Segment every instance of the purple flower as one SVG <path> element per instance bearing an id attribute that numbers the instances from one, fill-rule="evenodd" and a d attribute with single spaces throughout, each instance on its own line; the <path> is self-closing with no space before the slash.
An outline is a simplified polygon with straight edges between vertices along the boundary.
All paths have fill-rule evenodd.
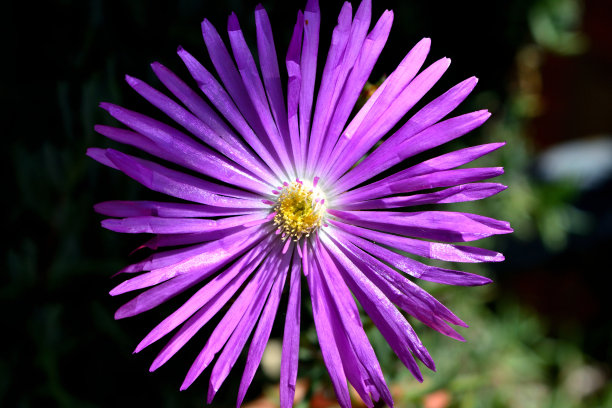
<path id="1" fill-rule="evenodd" d="M 314 100 L 320 16 L 317 0 L 310 0 L 298 17 L 286 56 L 287 84 L 283 86 L 270 24 L 264 8 L 256 7 L 258 67 L 246 43 L 235 14 L 228 21 L 230 51 L 208 19 L 202 23 L 203 37 L 220 82 L 187 51 L 179 47 L 178 54 L 207 100 L 160 63 L 153 63 L 152 69 L 174 99 L 133 77 L 125 77 L 130 87 L 176 122 L 175 127 L 107 102 L 100 105 L 128 129 L 97 125 L 96 132 L 187 169 L 189 173 L 110 149 L 91 148 L 87 153 L 98 162 L 119 170 L 152 190 L 183 200 L 179 202 L 114 201 L 97 204 L 95 210 L 112 218 L 102 221 L 102 226 L 117 232 L 154 234 L 143 246 L 159 251 L 120 272 L 134 275 L 110 291 L 112 296 L 146 288 L 116 312 L 117 319 L 142 313 L 198 284 L 201 288 L 177 310 L 161 322 L 137 345 L 136 352 L 175 331 L 150 368 L 152 372 L 172 357 L 190 338 L 228 303 L 229 307 L 190 369 L 180 389 L 185 389 L 214 361 L 207 400 L 211 401 L 252 335 L 238 396 L 240 405 L 262 357 L 285 286 L 288 292 L 281 365 L 280 400 L 282 408 L 292 406 L 297 375 L 302 274 L 306 278 L 322 355 L 341 406 L 350 407 L 347 379 L 368 406 L 380 398 L 391 407 L 393 402 L 375 353 L 365 334 L 353 294 L 399 358 L 419 381 L 423 381 L 416 359 L 434 371 L 434 361 L 398 308 L 439 332 L 456 339 L 464 340 L 451 326 L 466 324 L 405 275 L 433 282 L 469 286 L 490 283 L 488 278 L 464 272 L 430 266 L 397 253 L 402 251 L 424 257 L 453 262 L 502 262 L 501 253 L 452 243 L 470 241 L 512 231 L 508 223 L 474 214 L 446 211 L 405 211 L 405 207 L 479 200 L 506 189 L 502 184 L 481 181 L 503 174 L 502 168 L 458 168 L 504 145 L 493 143 L 453 151 L 392 173 L 388 171 L 413 156 L 464 135 L 487 120 L 490 114 L 484 110 L 444 119 L 473 89 L 478 79 L 471 77 L 439 96 L 391 131 L 445 72 L 450 62 L 446 57 L 421 70 L 431 43 L 426 37 L 416 45 L 353 118 L 351 113 L 389 34 L 394 14 L 386 10 L 370 30 L 371 0 L 364 0 L 353 17 L 350 3 L 343 5 Z"/>

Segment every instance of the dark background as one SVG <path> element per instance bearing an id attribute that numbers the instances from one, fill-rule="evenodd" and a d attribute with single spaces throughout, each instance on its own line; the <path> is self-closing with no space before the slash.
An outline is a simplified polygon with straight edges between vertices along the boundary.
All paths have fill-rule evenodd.
<path id="1" fill-rule="evenodd" d="M 454 63 L 432 92 L 434 96 L 471 75 L 479 76 L 480 84 L 461 110 L 488 108 L 494 118 L 464 143 L 507 140 L 509 145 L 491 159 L 507 167 L 502 181 L 511 188 L 478 208 L 482 214 L 510 220 L 517 233 L 489 244 L 505 251 L 507 261 L 483 271 L 497 282 L 491 289 L 435 292 L 452 308 L 468 308 L 462 316 L 473 328 L 461 332 L 469 341 L 463 345 L 424 336 L 440 369 L 421 385 L 410 379 L 380 350 L 383 369 L 396 390 L 398 406 L 446 407 L 451 406 L 605 406 L 612 403 L 610 297 L 607 282 L 612 235 L 610 160 L 590 158 L 592 143 L 609 150 L 612 127 L 612 52 L 611 7 L 606 0 L 587 1 L 432 2 L 416 1 L 374 1 L 374 19 L 386 8 L 394 10 L 395 19 L 390 38 L 372 75 L 372 83 L 391 72 L 412 45 L 425 36 L 433 38 L 428 64 L 445 55 Z M 188 73 L 175 53 L 179 43 L 210 68 L 198 25 L 205 16 L 222 32 L 230 11 L 236 11 L 250 46 L 254 46 L 254 1 L 144 1 L 65 0 L 41 2 L 10 2 L 3 6 L 1 106 L 5 156 L 2 162 L 6 185 L 0 296 L 3 346 L 0 350 L 0 407 L 203 406 L 206 396 L 206 379 L 200 379 L 186 392 L 177 391 L 188 368 L 207 338 L 205 330 L 164 367 L 153 374 L 146 372 L 159 347 L 155 345 L 135 356 L 130 353 L 143 336 L 179 303 L 171 302 L 140 317 L 114 322 L 113 311 L 129 298 L 113 299 L 106 293 L 119 282 L 109 276 L 141 255 L 128 255 L 144 237 L 121 236 L 102 229 L 92 204 L 105 200 L 156 197 L 125 177 L 86 158 L 86 147 L 117 146 L 92 131 L 94 123 L 115 124 L 97 105 L 104 100 L 161 117 L 123 82 L 126 73 L 160 87 L 147 64 L 159 60 L 187 81 Z M 310 377 L 303 406 L 331 406 L 326 375 L 312 347 L 305 346 L 301 375 Z M 263 1 L 273 25 L 277 50 L 282 62 L 300 2 Z M 341 2 L 323 2 L 319 62 L 323 62 Z M 560 160 L 570 167 L 563 175 L 548 171 L 541 158 L 570 141 L 571 160 Z M 242 358 L 215 399 L 217 406 L 232 406 L 244 363 Z M 247 398 L 262 401 L 273 392 L 274 377 L 258 371 Z M 444 372 L 444 361 L 451 348 L 449 360 L 459 360 L 466 371 Z M 595 183 L 568 165 L 587 161 Z M 311 340 L 312 325 L 305 305 L 303 342 Z"/>

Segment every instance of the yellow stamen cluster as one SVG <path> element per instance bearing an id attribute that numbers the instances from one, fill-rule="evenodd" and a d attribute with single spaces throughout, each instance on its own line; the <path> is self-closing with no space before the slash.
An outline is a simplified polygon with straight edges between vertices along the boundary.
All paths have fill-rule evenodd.
<path id="1" fill-rule="evenodd" d="M 290 184 L 286 183 L 284 187 L 280 190 L 276 205 L 274 208 L 275 213 L 274 222 L 278 227 L 279 233 L 282 233 L 283 240 L 288 238 L 297 241 L 303 236 L 307 237 L 322 225 L 324 209 L 321 199 L 314 191 L 314 189 L 306 187 L 303 182 L 297 181 Z"/>

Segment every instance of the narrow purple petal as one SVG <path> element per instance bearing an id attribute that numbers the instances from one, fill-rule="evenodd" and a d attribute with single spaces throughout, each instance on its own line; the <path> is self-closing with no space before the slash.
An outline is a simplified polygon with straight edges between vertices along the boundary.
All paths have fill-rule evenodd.
<path id="1" fill-rule="evenodd" d="M 234 165 L 225 158 L 202 145 L 176 129 L 143 115 L 112 104 L 105 103 L 100 105 L 105 109 L 116 119 L 150 139 L 170 157 L 173 162 L 223 181 L 254 191 L 265 194 L 269 192 L 269 185 L 247 173 L 239 165 Z"/>
<path id="2" fill-rule="evenodd" d="M 212 316 L 228 301 L 261 262 L 268 253 L 270 245 L 269 238 L 265 243 L 263 242 L 244 255 L 231 266 L 216 276 L 198 291 L 178 309 L 161 322 L 139 343 L 134 352 L 136 353 L 163 337 L 180 325 L 197 312 L 201 316 L 205 311 L 207 315 Z M 199 327 L 203 326 L 202 322 Z"/>
<path id="3" fill-rule="evenodd" d="M 261 122 L 245 87 L 245 85 L 229 53 L 220 36 L 212 24 L 206 18 L 202 23 L 202 31 L 204 40 L 211 60 L 225 88 L 230 95 L 240 111 L 253 130 L 260 138 L 265 135 Z M 204 73 L 203 69 L 199 69 L 200 73 Z M 262 141 L 267 139 L 264 137 Z M 268 151 L 271 151 L 268 147 Z"/>
<path id="4" fill-rule="evenodd" d="M 260 272 L 253 278 L 234 302 L 228 311 L 219 323 L 209 338 L 206 344 L 192 365 L 181 387 L 181 390 L 188 388 L 208 365 L 211 363 L 216 353 L 221 350 L 239 324 L 244 325 L 248 322 L 242 318 L 248 315 L 251 320 L 256 320 L 271 287 L 274 281 L 274 277 L 281 262 L 278 251 L 267 258 L 260 268 Z M 235 352 L 240 352 L 241 346 Z M 250 329 L 246 335 L 250 334 Z"/>
<path id="5" fill-rule="evenodd" d="M 471 162 L 504 146 L 505 142 L 500 143 L 492 143 L 474 146 L 461 149 L 438 156 L 420 163 L 386 178 L 383 180 L 392 181 L 399 179 L 421 175 L 455 168 Z"/>
<path id="6" fill-rule="evenodd" d="M 234 227 L 223 230 L 182 234 L 163 234 L 157 235 L 145 242 L 142 246 L 155 250 L 161 247 L 187 245 L 197 243 L 203 243 L 209 241 L 217 240 L 236 233 L 247 227 L 243 225 L 244 226 Z"/>
<path id="7" fill-rule="evenodd" d="M 260 321 L 254 333 L 250 348 L 247 356 L 247 360 L 239 388 L 237 400 L 237 408 L 241 405 L 245 395 L 259 365 L 269 338 L 280 300 L 283 291 L 288 269 L 281 269 L 272 289 L 261 316 Z M 295 270 L 299 276 L 299 264 L 297 260 L 297 252 L 293 250 L 292 275 Z M 295 357 L 298 357 L 296 349 Z"/>
<path id="8" fill-rule="evenodd" d="M 322 242 L 342 267 L 340 270 L 346 283 L 398 357 L 411 372 L 418 381 L 422 382 L 423 378 L 411 352 L 415 354 L 425 365 L 434 370 L 435 366 L 431 357 L 408 322 L 379 288 L 368 279 L 331 240 L 326 234 L 321 234 Z"/>
<path id="9" fill-rule="evenodd" d="M 338 230 L 333 232 L 339 236 L 366 251 L 376 258 L 381 260 L 399 270 L 416 278 L 434 282 L 452 285 L 469 286 L 483 285 L 492 282 L 489 278 L 466 272 L 453 270 L 427 265 L 392 251 L 369 241 L 345 232 L 342 230 Z"/>
<path id="10" fill-rule="evenodd" d="M 144 273 L 123 282 L 109 292 L 112 296 L 143 288 L 149 287 L 183 275 L 197 276 L 200 281 L 206 278 L 223 266 L 234 259 L 251 244 L 253 240 L 259 240 L 265 236 L 270 231 L 262 228 L 254 227 L 248 230 L 253 235 L 241 241 L 235 241 L 236 237 L 234 236 L 227 237 L 220 240 L 203 244 L 201 248 L 203 252 L 201 254 L 190 257 L 174 264 L 151 270 L 150 272 Z"/>
<path id="11" fill-rule="evenodd" d="M 475 168 L 459 169 L 440 171 L 402 179 L 397 179 L 393 181 L 384 181 L 376 183 L 376 187 L 369 185 L 359 189 L 351 191 L 340 196 L 337 204 L 340 208 L 344 202 L 350 203 L 379 198 L 386 196 L 436 188 L 454 186 L 459 184 L 475 182 L 499 176 L 505 171 L 500 167 L 492 168 Z"/>
<path id="12" fill-rule="evenodd" d="M 302 162 L 305 162 L 308 143 L 310 132 L 311 116 L 316 75 L 319 40 L 320 16 L 319 0 L 308 0 L 304 12 L 304 33 L 300 66 L 302 79 L 300 91 L 299 104 L 299 119 L 300 133 L 301 151 L 303 155 Z"/>
<path id="13" fill-rule="evenodd" d="M 155 163 L 145 160 L 136 158 L 111 149 L 106 149 L 106 155 L 113 163 L 119 169 L 127 175 L 152 190 L 193 202 L 220 207 L 249 208 L 268 208 L 268 206 L 252 195 L 243 191 L 223 186 L 217 185 L 183 173 L 168 169 Z"/>
<path id="14" fill-rule="evenodd" d="M 167 272 L 171 271 L 178 276 L 154 287 L 140 294 L 130 301 L 119 308 L 115 314 L 116 319 L 130 317 L 151 309 L 198 283 L 202 280 L 202 275 L 198 273 L 189 273 L 191 268 L 196 270 L 198 262 L 205 264 L 206 260 L 206 252 L 204 255 L 194 256 L 180 263 L 178 267 L 174 265 L 157 269 L 155 271 Z M 234 235 L 218 241 L 214 241 L 203 245 L 208 249 L 212 251 L 218 251 L 226 258 L 228 262 L 246 251 L 260 241 L 265 236 L 270 233 L 261 228 L 253 227 L 253 229 L 248 229 Z M 220 249 L 216 248 L 225 248 L 225 253 Z"/>
<path id="15" fill-rule="evenodd" d="M 349 259 L 362 271 L 367 278 L 379 287 L 392 302 L 423 322 L 427 323 L 434 319 L 441 319 L 448 322 L 466 327 L 467 325 L 436 299 L 410 280 L 406 278 L 374 256 L 371 255 L 349 242 L 341 241 L 338 236 L 331 234 L 332 238 Z"/>
<path id="16" fill-rule="evenodd" d="M 328 316 L 342 364 L 349 383 L 353 386 L 357 393 L 369 408 L 373 408 L 373 404 L 369 395 L 367 388 L 366 383 L 370 384 L 370 379 L 363 366 L 359 360 L 351 343 L 347 337 L 347 333 L 338 315 L 339 313 L 330 294 L 330 290 L 325 281 L 322 270 L 323 267 L 317 262 L 314 266 L 314 274 L 324 299 L 323 300 L 327 306 Z"/>
<path id="17" fill-rule="evenodd" d="M 329 171 L 336 160 L 334 158 L 341 154 L 344 150 L 364 121 L 371 122 L 383 113 L 391 100 L 397 96 L 410 82 L 414 77 L 423 64 L 428 53 L 431 42 L 428 38 L 424 38 L 408 52 L 402 61 L 399 65 L 366 102 L 364 106 L 360 109 L 344 131 L 338 142 L 334 148 L 330 161 L 327 165 L 325 173 Z"/>
<path id="18" fill-rule="evenodd" d="M 428 258 L 452 262 L 465 262 L 469 263 L 492 262 L 501 262 L 506 258 L 500 253 L 482 248 L 459 245 L 454 245 L 436 242 L 423 241 L 359 227 L 335 220 L 328 220 L 329 223 L 357 236 L 371 240 L 390 247 Z"/>
<path id="19" fill-rule="evenodd" d="M 304 18 L 303 13 L 299 10 L 297 19 L 289 45 L 286 58 L 286 66 L 288 75 L 287 88 L 287 103 L 288 127 L 295 166 L 299 172 L 303 172 L 303 165 L 300 137 L 298 109 L 302 79 L 300 63 L 302 42 L 304 26 Z"/>
<path id="20" fill-rule="evenodd" d="M 315 266 L 316 264 L 311 259 L 310 272 L 307 278 L 310 291 L 315 326 L 324 362 L 326 366 L 340 406 L 344 408 L 351 408 L 349 392 L 346 384 L 347 380 L 345 371 L 335 337 L 328 307 L 320 280 L 320 272 Z"/>
<path id="21" fill-rule="evenodd" d="M 116 232 L 125 233 L 141 233 L 164 234 L 183 234 L 199 232 L 206 232 L 227 229 L 245 224 L 255 220 L 265 219 L 268 214 L 262 212 L 254 214 L 241 216 L 221 218 L 216 220 L 187 218 L 166 218 L 151 216 L 145 216 L 131 217 L 120 219 L 106 219 L 101 222 L 103 227 Z"/>
<path id="22" fill-rule="evenodd" d="M 157 77 L 191 112 L 212 129 L 222 138 L 235 147 L 242 144 L 231 131 L 229 128 L 213 109 L 192 89 L 168 68 L 158 62 L 153 62 L 151 67 Z"/>
<path id="23" fill-rule="evenodd" d="M 389 11 L 385 11 L 365 40 L 343 89 L 339 100 L 333 113 L 333 117 L 330 122 L 321 156 L 321 162 L 319 168 L 314 172 L 317 174 L 326 174 L 328 169 L 327 163 L 332 162 L 331 157 L 332 151 L 357 101 L 388 38 L 393 18 L 393 13 Z"/>
<path id="24" fill-rule="evenodd" d="M 205 123 L 162 93 L 136 78 L 130 76 L 126 76 L 126 80 L 130 86 L 144 98 L 194 135 L 208 145 L 224 155 L 231 160 L 252 172 L 262 180 L 271 180 L 274 178 L 259 158 L 243 147 L 238 144 L 231 144 L 219 135 L 218 131 L 214 130 Z"/>
<path id="25" fill-rule="evenodd" d="M 338 185 L 339 191 L 344 191 L 383 171 L 376 167 L 381 161 L 386 165 L 380 168 L 387 169 L 404 159 L 396 160 L 396 152 L 406 141 L 415 138 L 431 137 L 431 134 L 427 133 L 427 129 L 443 118 L 462 102 L 473 89 L 477 83 L 477 78 L 471 77 L 453 87 L 420 110 L 397 131 L 386 140 L 362 162 L 342 177 Z M 485 115 L 484 111 L 473 113 Z M 385 159 L 389 159 L 389 164 L 384 163 Z M 485 116 L 480 124 L 489 117 Z"/>
<path id="26" fill-rule="evenodd" d="M 162 349 L 151 365 L 150 372 L 154 371 L 170 359 L 177 352 L 212 318 L 219 312 L 242 286 L 246 279 L 250 277 L 255 269 L 260 267 L 265 261 L 265 257 L 269 255 L 271 240 L 267 240 L 243 256 L 244 262 L 231 271 L 231 275 L 239 273 L 233 277 L 229 283 L 222 276 L 220 280 L 212 279 L 217 282 L 208 288 L 212 293 L 205 292 L 204 288 L 195 295 L 181 308 L 166 319 L 147 337 L 149 341 L 139 344 L 137 350 L 141 349 L 160 338 L 188 319 Z M 257 275 L 261 273 L 261 268 L 251 282 L 259 279 Z M 248 288 L 255 283 L 247 283 Z"/>
<path id="27" fill-rule="evenodd" d="M 367 101 L 350 123 L 344 133 L 344 138 L 341 139 L 333 154 L 337 154 L 343 149 L 345 144 L 350 140 L 357 130 L 366 119 L 370 121 L 374 119 L 380 112 L 384 112 L 390 101 L 394 98 L 407 86 L 417 73 L 424 62 L 429 51 L 431 42 L 429 38 L 424 38 L 409 51 L 400 64 Z"/>
<path id="28" fill-rule="evenodd" d="M 348 210 L 363 210 L 386 209 L 433 204 L 438 204 L 462 202 L 473 201 L 486 198 L 496 194 L 506 189 L 506 186 L 498 183 L 472 183 L 461 185 L 430 193 L 420 194 L 405 196 L 390 197 L 353 203 L 343 204 L 342 208 Z"/>
<path id="29" fill-rule="evenodd" d="M 102 125 L 95 125 L 94 130 L 112 140 L 138 148 L 138 149 L 168 161 L 175 162 L 176 160 L 175 156 L 157 145 L 150 139 L 138 133 L 125 129 Z"/>
<path id="30" fill-rule="evenodd" d="M 119 169 L 106 155 L 108 149 L 96 148 L 87 148 L 86 155 L 98 162 L 106 166 L 114 169 L 119 170 Z"/>
<path id="31" fill-rule="evenodd" d="M 418 75 L 397 95 L 389 91 L 387 98 L 383 93 L 377 100 L 378 104 L 370 110 L 353 135 L 348 129 L 342 136 L 346 141 L 344 152 L 337 159 L 329 176 L 331 180 L 335 180 L 352 166 L 359 159 L 374 146 L 377 141 L 385 134 L 431 89 L 444 73 L 450 64 L 449 58 L 443 58 L 430 66 Z M 384 90 L 393 89 L 388 87 Z"/>
<path id="32" fill-rule="evenodd" d="M 324 276 L 324 283 L 327 287 L 327 302 L 334 305 L 339 319 L 348 337 L 350 347 L 354 352 L 354 356 L 359 362 L 360 368 L 364 370 L 368 385 L 372 386 L 389 406 L 393 406 L 392 397 L 383 377 L 382 370 L 370 343 L 363 329 L 359 312 L 350 292 L 335 265 L 324 248 L 319 248 L 321 256 L 317 258 L 321 265 L 321 270 Z M 368 402 L 367 396 L 364 401 Z M 378 399 L 372 395 L 375 400 Z"/>
<path id="33" fill-rule="evenodd" d="M 208 397 L 209 404 L 221 385 L 224 381 L 235 363 L 251 332 L 260 317 L 260 321 L 253 338 L 247 357 L 247 361 L 238 395 L 238 407 L 239 407 L 251 379 L 258 366 L 270 333 L 280 298 L 283 290 L 289 264 L 291 253 L 287 253 L 274 277 L 271 278 L 273 285 L 259 296 L 261 300 L 251 300 L 252 305 L 249 309 L 250 313 L 245 313 L 242 317 L 240 323 L 231 336 L 219 357 L 211 373 Z"/>
<path id="34" fill-rule="evenodd" d="M 503 234 L 513 232 L 508 222 L 468 213 L 441 211 L 401 212 L 366 211 L 341 211 L 328 209 L 328 212 L 333 215 L 356 225 L 404 235 L 447 242 L 463 242 L 475 240 L 498 234 Z"/>
<path id="35" fill-rule="evenodd" d="M 338 19 L 338 24 L 333 30 L 330 48 L 327 57 L 323 72 L 315 107 L 307 154 L 307 174 L 312 174 L 314 162 L 319 159 L 319 151 L 325 129 L 326 121 L 333 111 L 335 102 L 333 99 L 336 86 L 335 82 L 339 74 L 343 54 L 351 33 L 351 17 L 352 11 L 350 3 L 345 2 L 340 12 Z"/>
<path id="36" fill-rule="evenodd" d="M 125 267 L 119 272 L 123 273 L 134 273 L 156 269 L 175 264 L 200 253 L 203 245 L 196 245 L 160 252 L 156 252 L 143 260 Z"/>
<path id="37" fill-rule="evenodd" d="M 272 148 L 265 140 L 260 140 L 256 133 L 261 126 L 261 124 L 253 129 L 247 122 L 230 96 L 227 92 L 207 70 L 190 54 L 182 48 L 178 48 L 178 54 L 196 81 L 201 91 L 208 97 L 211 102 L 231 125 L 237 130 L 251 148 L 260 156 L 276 175 L 283 174 L 277 163 L 278 159 L 274 157 Z"/>
<path id="38" fill-rule="evenodd" d="M 299 357 L 300 323 L 301 287 L 300 262 L 299 258 L 294 254 L 291 271 L 289 297 L 285 321 L 282 348 L 280 378 L 279 390 L 280 396 L 280 408 L 289 408 L 293 406 L 297 376 Z"/>
<path id="39" fill-rule="evenodd" d="M 287 146 L 279 129 L 272 116 L 264 88 L 259 75 L 255 62 L 242 33 L 236 15 L 232 13 L 228 20 L 228 32 L 233 54 L 237 64 L 238 70 L 249 98 L 250 98 L 263 127 L 275 150 L 279 156 L 284 167 L 291 174 L 293 170 L 289 159 Z"/>
<path id="40" fill-rule="evenodd" d="M 352 190 L 346 194 L 341 195 L 338 199 L 337 203 L 346 203 L 348 197 L 365 190 L 369 191 L 378 187 L 388 185 L 392 182 L 400 180 L 423 175 L 452 169 L 461 166 L 479 158 L 505 145 L 505 143 L 490 143 L 461 149 L 435 157 L 405 169 L 383 179 L 359 188 Z"/>
<path id="41" fill-rule="evenodd" d="M 396 305 L 428 326 L 452 338 L 462 341 L 464 340 L 454 329 L 448 326 L 446 322 L 466 327 L 468 326 L 431 295 L 398 273 L 375 258 L 349 243 L 339 243 L 344 252 L 375 285 Z"/>
<path id="42" fill-rule="evenodd" d="M 240 139 L 237 138 L 230 129 L 211 107 L 209 107 L 203 99 L 194 91 L 171 71 L 160 63 L 154 62 L 151 66 L 156 75 L 165 86 L 180 100 L 184 103 L 187 108 L 203 122 L 207 125 L 219 136 L 230 144 L 231 146 L 244 152 L 249 152 L 249 150 Z"/>
<path id="43" fill-rule="evenodd" d="M 215 207 L 197 204 L 145 201 L 108 201 L 99 203 L 94 206 L 95 211 L 101 214 L 113 217 L 127 217 L 150 216 L 155 216 L 171 218 L 194 217 L 214 217 L 249 214 L 258 211 L 253 209 L 240 209 Z"/>
<path id="44" fill-rule="evenodd" d="M 259 61 L 263 80 L 273 116 L 281 135 L 285 138 L 289 137 L 287 118 L 281 82 L 277 56 L 272 30 L 269 18 L 264 8 L 259 4 L 255 10 L 255 16 Z"/>

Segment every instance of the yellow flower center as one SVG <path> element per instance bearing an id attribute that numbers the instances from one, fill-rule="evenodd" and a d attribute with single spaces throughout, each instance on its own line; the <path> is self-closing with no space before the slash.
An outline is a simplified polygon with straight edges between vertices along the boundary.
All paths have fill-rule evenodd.
<path id="1" fill-rule="evenodd" d="M 280 191 L 276 191 L 278 198 L 274 210 L 276 214 L 274 218 L 274 222 L 278 227 L 277 233 L 282 234 L 283 241 L 288 238 L 297 241 L 302 237 L 307 237 L 323 225 L 323 215 L 325 211 L 324 197 L 320 191 L 314 187 L 305 185 L 303 181 L 296 181 L 291 183 L 285 183 Z"/>

